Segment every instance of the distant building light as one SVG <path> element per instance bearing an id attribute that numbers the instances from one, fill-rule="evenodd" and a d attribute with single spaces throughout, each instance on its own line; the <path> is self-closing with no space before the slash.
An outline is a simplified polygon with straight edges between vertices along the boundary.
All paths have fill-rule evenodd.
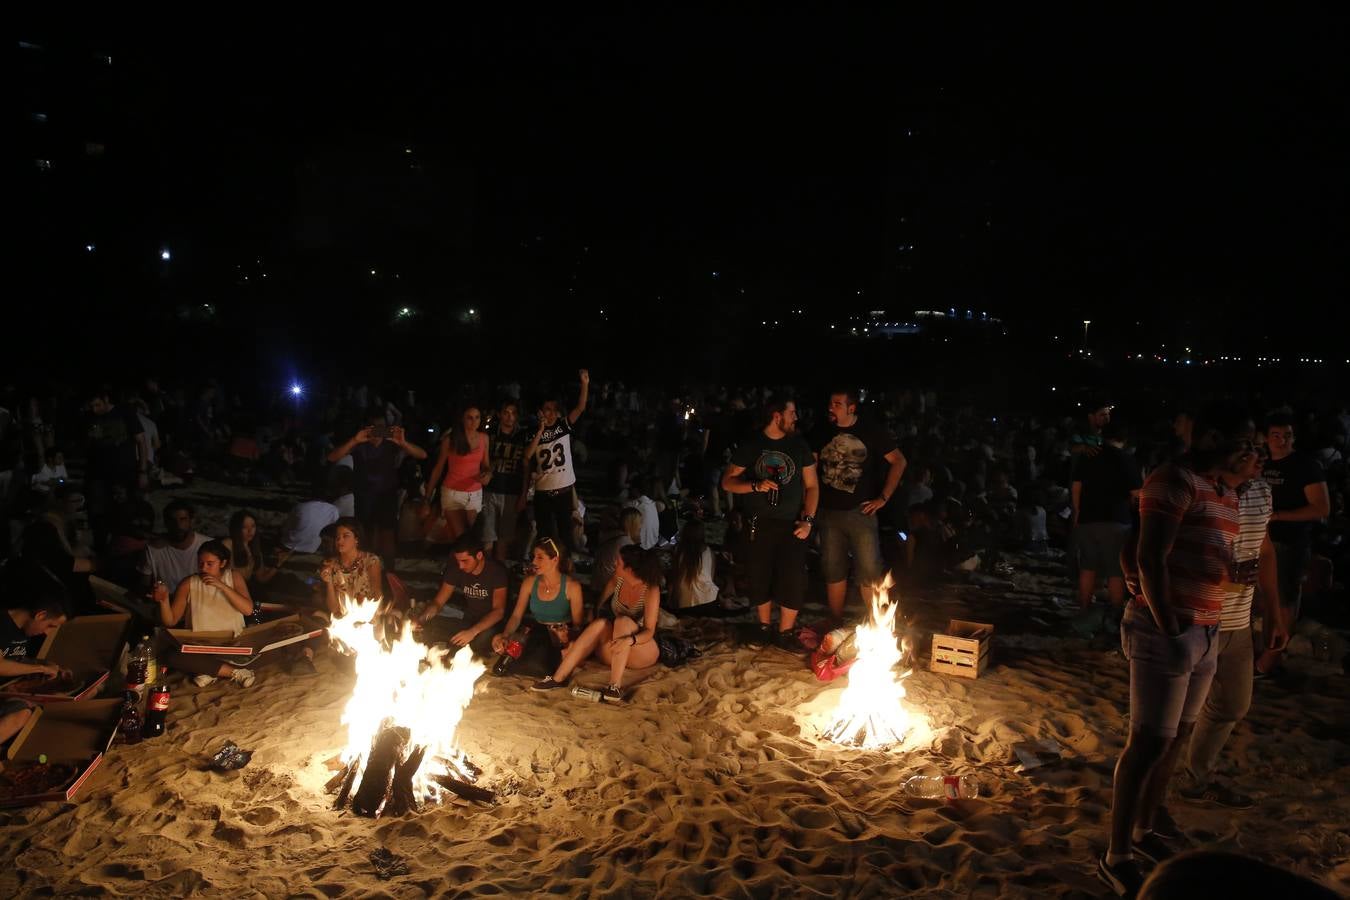
<path id="1" fill-rule="evenodd" d="M 86 252 L 93 253 L 96 249 L 96 244 L 90 243 L 85 245 Z"/>
<path id="2" fill-rule="evenodd" d="M 48 113 L 32 112 L 30 116 L 31 121 L 38 123 L 48 123 Z"/>
<path id="3" fill-rule="evenodd" d="M 43 159 L 39 158 L 34 160 L 36 168 L 40 171 L 51 171 L 53 167 L 52 161 L 48 159 Z"/>
<path id="4" fill-rule="evenodd" d="M 162 261 L 169 261 L 171 258 L 171 253 L 167 248 L 161 251 L 160 257 Z"/>
<path id="5" fill-rule="evenodd" d="M 374 277 L 377 273 L 375 269 L 370 269 L 370 275 Z"/>
<path id="6" fill-rule="evenodd" d="M 471 316 L 476 314 L 476 310 L 473 308 L 469 308 L 468 312 Z"/>

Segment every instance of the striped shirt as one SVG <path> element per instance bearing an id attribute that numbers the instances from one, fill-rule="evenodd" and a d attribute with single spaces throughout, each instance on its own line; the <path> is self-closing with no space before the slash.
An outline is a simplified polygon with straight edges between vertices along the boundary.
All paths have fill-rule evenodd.
<path id="1" fill-rule="evenodd" d="M 1234 546 L 1234 560 L 1238 563 L 1258 559 L 1267 532 L 1267 528 L 1273 508 L 1272 489 L 1268 483 L 1258 477 L 1239 488 L 1239 535 Z M 1255 587 L 1251 585 L 1228 584 L 1221 616 L 1221 631 L 1240 630 L 1249 626 Z"/>
<path id="2" fill-rule="evenodd" d="M 1140 499 L 1140 520 L 1156 517 L 1170 518 L 1177 523 L 1175 540 L 1165 562 L 1170 592 L 1169 600 L 1180 622 L 1204 625 L 1218 625 L 1230 583 L 1234 546 L 1239 534 L 1238 493 L 1182 465 L 1163 466 L 1152 473 L 1143 486 Z M 1135 601 L 1137 607 L 1148 608 L 1141 593 Z"/>

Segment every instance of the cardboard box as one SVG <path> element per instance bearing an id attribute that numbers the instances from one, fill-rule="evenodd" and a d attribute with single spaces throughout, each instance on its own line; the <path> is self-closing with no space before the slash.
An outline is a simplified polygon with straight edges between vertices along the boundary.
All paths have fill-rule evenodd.
<path id="1" fill-rule="evenodd" d="M 0 766 L 0 782 L 4 782 L 6 773 L 16 773 L 21 767 L 38 762 L 40 755 L 46 755 L 50 764 L 70 765 L 75 768 L 72 779 L 61 785 L 35 793 L 14 795 L 0 789 L 0 807 L 24 806 L 51 800 L 71 800 L 99 767 L 116 733 L 122 706 L 122 700 L 108 699 L 56 704 L 36 709 L 29 721 L 12 742 Z"/>
<path id="2" fill-rule="evenodd" d="M 63 692 L 39 694 L 16 686 L 31 676 L 18 676 L 0 683 L 0 696 L 17 697 L 40 703 L 78 701 L 95 697 L 116 666 L 126 646 L 128 627 L 132 617 L 124 613 L 78 617 L 68 620 L 46 638 L 36 658 L 68 669 L 75 675 L 76 687 Z"/>
<path id="3" fill-rule="evenodd" d="M 157 625 L 158 621 L 158 609 L 156 604 L 134 594 L 121 586 L 95 575 L 91 575 L 88 580 L 96 602 L 101 606 L 114 612 L 125 612 L 135 617 Z"/>
<path id="4" fill-rule="evenodd" d="M 298 615 L 292 615 L 259 625 L 246 628 L 237 636 L 226 632 L 197 632 L 171 628 L 168 633 L 180 644 L 179 649 L 186 654 L 199 654 L 218 657 L 236 666 L 247 666 L 263 654 L 282 647 L 295 644 L 324 634 L 326 630 L 323 626 L 315 627 L 314 622 L 303 622 Z"/>
<path id="5" fill-rule="evenodd" d="M 953 619 L 949 623 L 947 633 L 933 634 L 929 670 L 973 679 L 977 678 L 987 667 L 990 655 L 992 637 L 994 630 L 992 624 L 971 622 Z"/>

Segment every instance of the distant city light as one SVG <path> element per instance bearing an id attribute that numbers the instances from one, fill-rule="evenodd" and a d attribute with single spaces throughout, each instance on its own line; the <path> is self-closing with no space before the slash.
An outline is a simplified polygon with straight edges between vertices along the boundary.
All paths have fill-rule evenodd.
<path id="1" fill-rule="evenodd" d="M 161 251 L 160 257 L 162 261 L 169 261 L 171 258 L 171 253 L 167 248 Z"/>
<path id="2" fill-rule="evenodd" d="M 476 314 L 476 310 L 473 308 L 469 308 L 468 312 L 471 316 Z"/>
<path id="3" fill-rule="evenodd" d="M 375 276 L 377 273 L 375 269 L 371 269 L 370 271 L 370 275 Z"/>
<path id="4" fill-rule="evenodd" d="M 85 245 L 85 250 L 91 253 L 95 252 L 96 248 L 94 244 L 90 243 Z"/>
<path id="5" fill-rule="evenodd" d="M 303 389 L 301 385 L 297 383 L 291 385 L 290 392 L 292 396 L 298 398 L 303 395 Z"/>

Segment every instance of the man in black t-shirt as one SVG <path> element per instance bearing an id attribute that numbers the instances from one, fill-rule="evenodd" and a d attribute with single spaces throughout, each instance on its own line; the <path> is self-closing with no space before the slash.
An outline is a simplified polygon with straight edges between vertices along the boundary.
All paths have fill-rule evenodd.
<path id="1" fill-rule="evenodd" d="M 1266 444 L 1269 455 L 1262 468 L 1262 477 L 1271 486 L 1274 511 L 1270 520 L 1269 533 L 1276 552 L 1276 569 L 1285 624 L 1292 634 L 1300 612 L 1302 583 L 1311 559 L 1313 526 L 1330 515 L 1330 499 L 1324 471 L 1318 460 L 1294 449 L 1295 437 L 1293 416 L 1278 414 L 1268 418 L 1265 430 Z M 1266 651 L 1256 662 L 1257 677 L 1268 675 L 1279 661 L 1281 651 Z"/>
<path id="2" fill-rule="evenodd" d="M 60 595 L 52 593 L 29 594 L 29 599 L 9 601 L 14 605 L 0 615 L 0 681 L 27 675 L 59 675 L 63 670 L 55 664 L 20 661 L 30 655 L 30 642 L 56 631 L 66 620 L 66 612 Z M 25 700 L 0 698 L 0 746 L 5 743 L 22 729 L 32 715 L 33 704 Z"/>
<path id="3" fill-rule="evenodd" d="M 819 468 L 820 489 L 821 563 L 831 615 L 836 620 L 842 619 L 847 586 L 848 558 L 853 555 L 856 582 L 866 602 L 870 602 L 871 594 L 883 578 L 877 514 L 889 501 L 905 471 L 906 459 L 887 430 L 860 422 L 857 415 L 858 395 L 850 389 L 831 393 L 827 412 L 831 424 L 816 431 L 812 445 Z"/>
<path id="4" fill-rule="evenodd" d="M 722 490 L 744 497 L 738 504 L 749 524 L 749 596 L 757 611 L 759 629 L 756 639 L 793 652 L 806 652 L 797 636 L 795 622 L 804 596 L 806 540 L 812 531 L 819 497 L 815 460 L 807 442 L 796 433 L 796 407 L 791 400 L 771 400 L 766 404 L 764 429 L 739 443 L 722 478 Z M 775 599 L 780 607 L 779 630 L 772 629 L 772 606 Z"/>
<path id="5" fill-rule="evenodd" d="M 483 508 L 478 521 L 485 552 L 499 561 L 504 561 L 515 538 L 517 524 L 526 504 L 526 495 L 524 487 L 525 453 L 532 437 L 519 421 L 519 407 L 515 400 L 507 399 L 500 405 L 498 426 L 491 431 L 490 458 L 492 475 L 484 487 Z"/>
<path id="6" fill-rule="evenodd" d="M 87 469 L 85 479 L 85 495 L 96 550 L 105 549 L 111 530 L 112 495 L 114 487 L 123 487 L 135 499 L 148 487 L 149 449 L 141 422 L 133 409 L 114 406 L 109 391 L 99 390 L 90 398 L 86 431 Z"/>
<path id="7" fill-rule="evenodd" d="M 453 651 L 467 644 L 471 646 L 475 655 L 486 658 L 492 654 L 491 641 L 497 624 L 505 617 L 508 576 L 505 567 L 499 562 L 486 558 L 480 541 L 470 533 L 458 538 L 452 549 L 452 556 L 445 570 L 441 587 L 433 600 L 412 621 L 425 644 L 448 643 Z M 454 594 L 463 610 L 463 618 L 446 613 L 445 608 Z"/>
<path id="8" fill-rule="evenodd" d="M 1114 610 L 1123 611 L 1124 597 L 1124 579 L 1120 564 L 1120 555 L 1133 522 L 1132 503 L 1142 485 L 1140 469 L 1133 456 L 1124 450 L 1125 434 L 1119 423 L 1109 422 L 1102 431 L 1103 444 L 1096 454 L 1081 454 L 1074 457 L 1071 480 L 1074 531 L 1073 544 L 1078 566 L 1078 598 L 1081 608 L 1086 609 L 1091 603 L 1098 576 L 1106 577 L 1110 602 Z"/>

